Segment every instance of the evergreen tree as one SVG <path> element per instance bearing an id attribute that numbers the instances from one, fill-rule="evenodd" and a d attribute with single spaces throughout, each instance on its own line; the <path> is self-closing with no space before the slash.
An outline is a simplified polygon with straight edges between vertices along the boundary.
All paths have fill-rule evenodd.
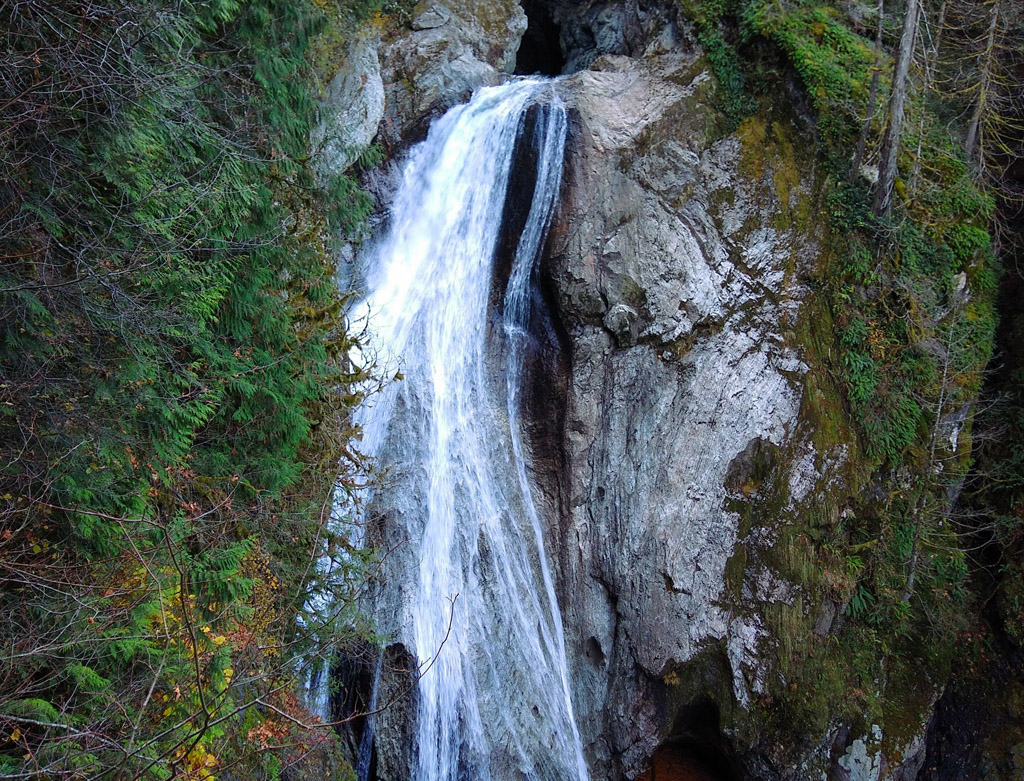
<path id="1" fill-rule="evenodd" d="M 329 640 L 332 616 L 299 618 L 312 591 L 349 593 L 351 581 L 318 582 L 314 560 L 333 540 L 325 518 L 351 434 L 346 418 L 362 374 L 347 363 L 350 346 L 335 281 L 330 235 L 359 221 L 369 202 L 348 179 L 328 194 L 316 190 L 306 157 L 314 106 L 308 62 L 311 42 L 339 9 L 306 0 L 207 0 L 203 2 L 28 0 L 0 5 L 5 56 L 0 61 L 0 469 L 0 633 L 6 653 L 0 665 L 0 726 L 10 738 L 0 749 L 0 773 L 39 777 L 209 777 L 214 767 L 238 762 L 267 773 L 289 757 L 333 752 L 328 729 L 300 729 L 312 719 L 292 693 L 319 641 Z"/>

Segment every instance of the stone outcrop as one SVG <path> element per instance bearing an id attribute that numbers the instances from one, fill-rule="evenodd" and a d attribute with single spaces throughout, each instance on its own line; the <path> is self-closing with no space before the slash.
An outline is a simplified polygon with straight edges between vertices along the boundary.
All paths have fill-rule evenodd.
<path id="1" fill-rule="evenodd" d="M 477 86 L 501 83 L 514 68 L 516 55 L 527 24 L 524 12 L 516 0 L 461 0 L 446 3 L 435 0 L 423 0 L 413 8 L 408 29 L 386 37 L 375 31 L 366 31 L 353 41 L 339 59 L 339 71 L 328 84 L 320 109 L 320 120 L 311 140 L 319 171 L 326 176 L 345 172 L 377 136 L 393 150 L 422 138 L 431 120 L 453 105 L 467 99 Z"/>
<path id="2" fill-rule="evenodd" d="M 809 536 L 837 525 L 869 481 L 829 377 L 820 345 L 829 343 L 831 326 L 813 289 L 826 276 L 830 253 L 821 179 L 813 156 L 802 151 L 811 128 L 792 110 L 748 118 L 734 132 L 723 132 L 713 104 L 713 82 L 698 51 L 647 49 L 644 57 L 601 56 L 586 70 L 564 80 L 562 90 L 574 114 L 562 204 L 549 243 L 545 282 L 567 355 L 558 489 L 548 492 L 559 526 L 552 530 L 579 719 L 595 778 L 633 778 L 643 773 L 661 746 L 708 740 L 689 714 L 708 707 L 721 725 L 717 777 L 856 779 L 863 781 L 911 777 L 923 759 L 922 736 L 938 690 L 923 673 L 911 694 L 880 688 L 877 697 L 888 700 L 888 720 L 872 714 L 856 726 L 828 717 L 829 697 L 846 697 L 845 692 L 823 692 L 814 707 L 826 715 L 821 726 L 771 722 L 772 702 L 795 691 L 790 649 L 816 641 L 839 643 L 845 602 L 818 579 Z"/>
<path id="3" fill-rule="evenodd" d="M 823 585 L 811 538 L 850 514 L 869 478 L 830 381 L 821 346 L 831 338 L 831 325 L 813 289 L 827 274 L 830 253 L 821 179 L 814 156 L 804 153 L 810 126 L 792 110 L 752 117 L 725 133 L 713 104 L 713 82 L 698 51 L 647 49 L 643 57 L 604 55 L 561 83 L 574 114 L 563 197 L 550 240 L 544 280 L 564 339 L 564 420 L 556 460 L 538 450 L 537 460 L 559 470 L 558 489 L 548 490 L 550 517 L 560 519 L 548 542 L 555 552 L 579 722 L 595 778 L 634 778 L 645 771 L 659 747 L 707 739 L 689 714 L 709 707 L 721 724 L 718 777 L 857 779 L 863 781 L 912 777 L 923 758 L 923 734 L 938 691 L 925 672 L 904 691 L 880 683 L 876 701 L 886 700 L 887 719 L 875 710 L 854 726 L 828 715 L 844 690 L 808 694 L 821 725 L 772 722 L 773 702 L 796 691 L 791 649 L 817 641 L 841 643 L 845 588 Z M 845 670 L 852 659 L 832 660 Z"/>
<path id="4" fill-rule="evenodd" d="M 570 150 L 565 195 L 550 244 L 549 276 L 559 317 L 567 330 L 571 365 L 564 439 L 564 513 L 558 548 L 568 634 L 585 654 L 576 654 L 578 713 L 599 777 L 639 774 L 665 733 L 667 682 L 709 646 L 718 648 L 730 674 L 731 696 L 740 708 L 767 685 L 759 651 L 767 632 L 754 602 L 789 598 L 787 586 L 767 571 L 750 571 L 744 579 L 749 601 L 728 592 L 729 565 L 741 536 L 739 513 L 728 509 L 731 495 L 757 476 L 751 462 L 790 443 L 795 435 L 806 367 L 792 334 L 807 292 L 800 274 L 819 259 L 818 235 L 780 226 L 780 217 L 810 195 L 811 175 L 784 182 L 780 193 L 770 164 L 743 174 L 745 149 L 736 135 L 715 140 L 708 126 L 710 78 L 693 54 L 672 53 L 640 60 L 607 55 L 565 82 L 564 90 L 578 117 Z"/>
<path id="5" fill-rule="evenodd" d="M 519 44 L 527 25 L 526 17 L 516 0 L 464 0 L 444 2 L 437 0 L 422 0 L 412 11 L 411 30 L 384 45 L 382 54 L 387 101 L 382 137 L 390 145 L 417 140 L 425 134 L 429 121 L 456 103 L 466 100 L 477 86 L 501 83 L 514 68 Z"/>
<path id="6" fill-rule="evenodd" d="M 340 69 L 327 86 L 321 107 L 320 120 L 314 130 L 311 145 L 318 172 L 325 177 L 346 171 L 374 139 L 384 114 L 385 98 L 378 52 L 380 41 L 376 34 L 365 33 L 353 39 L 345 52 Z"/>

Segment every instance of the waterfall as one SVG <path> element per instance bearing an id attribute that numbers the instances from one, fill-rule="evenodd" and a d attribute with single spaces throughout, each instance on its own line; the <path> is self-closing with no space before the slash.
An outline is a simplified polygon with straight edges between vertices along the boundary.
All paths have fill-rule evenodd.
<path id="1" fill-rule="evenodd" d="M 369 323 L 368 344 L 380 363 L 404 375 L 358 411 L 366 451 L 390 476 L 367 504 L 384 513 L 398 501 L 404 507 L 387 521 L 399 525 L 414 563 L 383 586 L 398 604 L 380 629 L 413 650 L 420 666 L 415 711 L 415 777 L 421 781 L 494 778 L 587 779 L 587 773 L 572 707 L 561 618 L 543 542 L 543 522 L 532 492 L 528 448 L 524 445 L 520 409 L 535 270 L 560 187 L 568 117 L 551 81 L 533 78 L 479 90 L 468 104 L 457 106 L 433 124 L 426 140 L 412 150 L 394 205 L 390 228 L 364 261 L 368 293 L 355 315 Z M 492 293 L 499 239 L 516 148 L 536 155 L 536 176 L 529 211 L 514 253 L 504 295 Z"/>

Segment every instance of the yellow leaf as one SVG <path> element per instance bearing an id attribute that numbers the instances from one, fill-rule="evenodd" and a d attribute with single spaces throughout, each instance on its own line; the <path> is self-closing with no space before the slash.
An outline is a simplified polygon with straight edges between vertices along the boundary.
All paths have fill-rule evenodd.
<path id="1" fill-rule="evenodd" d="M 10 740 L 15 742 L 19 740 L 21 737 L 20 729 L 16 729 L 11 733 Z"/>

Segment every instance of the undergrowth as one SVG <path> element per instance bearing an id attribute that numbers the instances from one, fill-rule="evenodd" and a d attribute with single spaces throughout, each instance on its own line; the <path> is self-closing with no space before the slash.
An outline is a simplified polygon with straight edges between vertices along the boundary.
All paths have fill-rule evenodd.
<path id="1" fill-rule="evenodd" d="M 347 410 L 359 401 L 363 372 L 348 361 L 353 343 L 343 320 L 344 295 L 336 288 L 332 236 L 358 225 L 370 204 L 353 179 L 339 176 L 326 193 L 315 186 L 307 155 L 315 106 L 309 47 L 332 23 L 355 12 L 320 0 L 65 2 L 6 3 L 0 10 L 5 56 L 0 64 L 0 215 L 3 221 L 0 279 L 0 633 L 0 775 L 17 778 L 132 778 L 295 777 L 300 762 L 312 776 L 343 772 L 334 733 L 301 695 L 310 671 L 361 632 L 351 608 L 364 565 L 332 518 L 334 493 L 361 477 Z M 332 550 L 339 565 L 327 572 L 316 561 Z"/>

